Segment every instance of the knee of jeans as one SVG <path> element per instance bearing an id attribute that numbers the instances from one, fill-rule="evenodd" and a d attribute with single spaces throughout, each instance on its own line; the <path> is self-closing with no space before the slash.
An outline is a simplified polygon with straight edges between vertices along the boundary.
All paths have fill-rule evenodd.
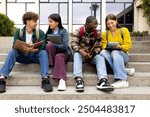
<path id="1" fill-rule="evenodd" d="M 48 43 L 46 46 L 46 50 L 50 50 L 49 49 L 53 48 L 53 44 L 52 43 Z"/>
<path id="2" fill-rule="evenodd" d="M 39 55 L 43 56 L 47 56 L 47 52 L 44 50 L 40 50 L 39 53 Z"/>
<path id="3" fill-rule="evenodd" d="M 12 49 L 9 53 L 9 55 L 17 55 L 17 50 L 16 49 Z"/>
<path id="4" fill-rule="evenodd" d="M 104 61 L 105 60 L 103 56 L 99 55 L 97 55 L 93 58 L 97 61 Z"/>
<path id="5" fill-rule="evenodd" d="M 112 51 L 111 54 L 112 58 L 119 58 L 121 56 L 121 52 L 116 50 Z"/>

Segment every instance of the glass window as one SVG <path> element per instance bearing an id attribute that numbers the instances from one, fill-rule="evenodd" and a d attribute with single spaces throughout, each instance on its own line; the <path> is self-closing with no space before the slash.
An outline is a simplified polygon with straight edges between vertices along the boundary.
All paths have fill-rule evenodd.
<path id="1" fill-rule="evenodd" d="M 31 4 L 27 4 L 27 11 L 31 11 L 34 12 L 35 11 L 34 7 L 35 9 L 35 4 L 33 3 L 29 3 Z"/>
<path id="2" fill-rule="evenodd" d="M 73 0 L 73 2 L 81 2 L 81 0 Z"/>
<path id="3" fill-rule="evenodd" d="M 101 2 L 101 0 L 81 0 L 84 2 Z"/>
<path id="4" fill-rule="evenodd" d="M 15 2 L 17 0 L 7 0 L 7 2 Z"/>
<path id="5" fill-rule="evenodd" d="M 125 4 L 125 8 L 127 8 L 132 5 L 130 2 L 129 4 Z"/>
<path id="6" fill-rule="evenodd" d="M 17 2 L 35 2 L 35 0 L 17 0 Z"/>
<path id="7" fill-rule="evenodd" d="M 133 2 L 133 0 L 115 0 L 115 2 L 125 2 L 123 3 L 128 2 Z"/>
<path id="8" fill-rule="evenodd" d="M 48 16 L 53 13 L 58 13 L 58 4 L 52 3 L 41 3 L 40 6 L 40 24 L 48 24 Z"/>
<path id="9" fill-rule="evenodd" d="M 124 15 L 120 17 L 118 19 L 119 24 L 124 24 Z"/>
<path id="10" fill-rule="evenodd" d="M 40 2 L 48 2 L 48 0 L 40 0 Z"/>
<path id="11" fill-rule="evenodd" d="M 15 25 L 16 28 L 21 28 L 21 29 L 25 26 L 23 25 Z"/>
<path id="12" fill-rule="evenodd" d="M 107 15 L 111 13 L 112 14 L 117 15 L 124 10 L 124 4 L 122 3 L 107 3 L 106 6 L 106 13 Z"/>
<path id="13" fill-rule="evenodd" d="M 114 2 L 114 0 L 106 0 L 106 2 Z"/>
<path id="14" fill-rule="evenodd" d="M 67 11 L 68 5 L 66 4 L 60 4 L 60 14 L 62 21 L 63 24 L 67 24 L 68 22 L 68 16 L 67 18 L 68 14 Z"/>
<path id="15" fill-rule="evenodd" d="M 125 23 L 129 24 L 133 24 L 133 10 L 129 12 L 125 15 Z"/>
<path id="16" fill-rule="evenodd" d="M 22 17 L 25 12 L 25 4 L 21 3 L 7 3 L 7 15 L 9 18 L 15 22 L 15 24 L 23 24 L 22 19 Z"/>
<path id="17" fill-rule="evenodd" d="M 68 2 L 68 0 L 50 0 L 50 2 Z"/>
<path id="18" fill-rule="evenodd" d="M 87 17 L 93 14 L 93 12 L 90 7 L 91 7 L 91 4 L 89 3 L 81 3 L 83 4 L 79 3 L 74 3 L 73 6 L 73 24 L 84 24 Z M 97 17 L 99 24 L 100 22 L 100 8 L 98 8 L 96 12 L 96 17 Z"/>
<path id="19" fill-rule="evenodd" d="M 48 29 L 48 25 L 40 25 L 40 29 L 46 33 L 46 32 Z"/>

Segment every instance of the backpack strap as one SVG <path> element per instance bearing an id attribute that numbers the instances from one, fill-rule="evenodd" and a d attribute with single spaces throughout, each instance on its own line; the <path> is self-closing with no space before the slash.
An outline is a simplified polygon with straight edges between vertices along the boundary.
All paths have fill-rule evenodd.
<path id="1" fill-rule="evenodd" d="M 20 40 L 22 40 L 23 34 L 23 32 L 21 28 L 19 30 L 19 36 Z"/>
<path id="2" fill-rule="evenodd" d="M 120 32 L 122 39 L 124 39 L 123 36 L 123 32 L 122 28 L 120 28 Z"/>
<path id="3" fill-rule="evenodd" d="M 84 26 L 83 26 L 79 28 L 79 38 L 81 39 L 83 36 L 84 31 L 85 32 Z"/>
<path id="4" fill-rule="evenodd" d="M 79 33 L 79 38 L 81 39 L 82 38 L 85 31 L 85 27 L 83 25 L 81 28 L 80 26 Z M 97 39 L 98 35 L 97 30 L 95 28 L 93 31 L 94 35 L 94 39 Z"/>
<path id="5" fill-rule="evenodd" d="M 23 32 L 21 28 L 19 30 L 19 36 L 22 41 L 23 33 Z M 39 29 L 36 29 L 36 37 L 38 41 L 39 39 Z"/>
<path id="6" fill-rule="evenodd" d="M 38 41 L 39 39 L 39 29 L 36 29 L 36 37 Z"/>

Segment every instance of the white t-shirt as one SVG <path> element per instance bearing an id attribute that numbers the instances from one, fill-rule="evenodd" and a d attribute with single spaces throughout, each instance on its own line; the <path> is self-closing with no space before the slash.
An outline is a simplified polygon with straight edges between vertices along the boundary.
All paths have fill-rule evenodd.
<path id="1" fill-rule="evenodd" d="M 33 44 L 32 39 L 33 32 L 32 34 L 29 34 L 26 30 L 26 43 L 31 44 Z"/>

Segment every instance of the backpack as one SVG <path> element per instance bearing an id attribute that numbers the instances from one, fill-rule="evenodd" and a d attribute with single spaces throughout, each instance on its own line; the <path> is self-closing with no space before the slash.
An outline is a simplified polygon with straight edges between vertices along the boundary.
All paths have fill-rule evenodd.
<path id="1" fill-rule="evenodd" d="M 79 38 L 81 39 L 83 36 L 85 31 L 85 27 L 83 25 L 81 28 L 80 26 L 79 33 Z M 94 39 L 97 39 L 98 38 L 98 34 L 96 29 L 93 30 L 94 34 Z"/>
<path id="2" fill-rule="evenodd" d="M 124 39 L 123 36 L 123 32 L 122 28 L 120 28 L 120 32 L 122 39 Z M 108 43 L 108 31 L 106 31 L 106 39 Z"/>
<path id="3" fill-rule="evenodd" d="M 22 29 L 19 29 L 19 36 L 21 40 L 23 36 L 23 32 Z M 36 36 L 38 42 L 39 40 L 39 29 L 36 29 Z"/>

